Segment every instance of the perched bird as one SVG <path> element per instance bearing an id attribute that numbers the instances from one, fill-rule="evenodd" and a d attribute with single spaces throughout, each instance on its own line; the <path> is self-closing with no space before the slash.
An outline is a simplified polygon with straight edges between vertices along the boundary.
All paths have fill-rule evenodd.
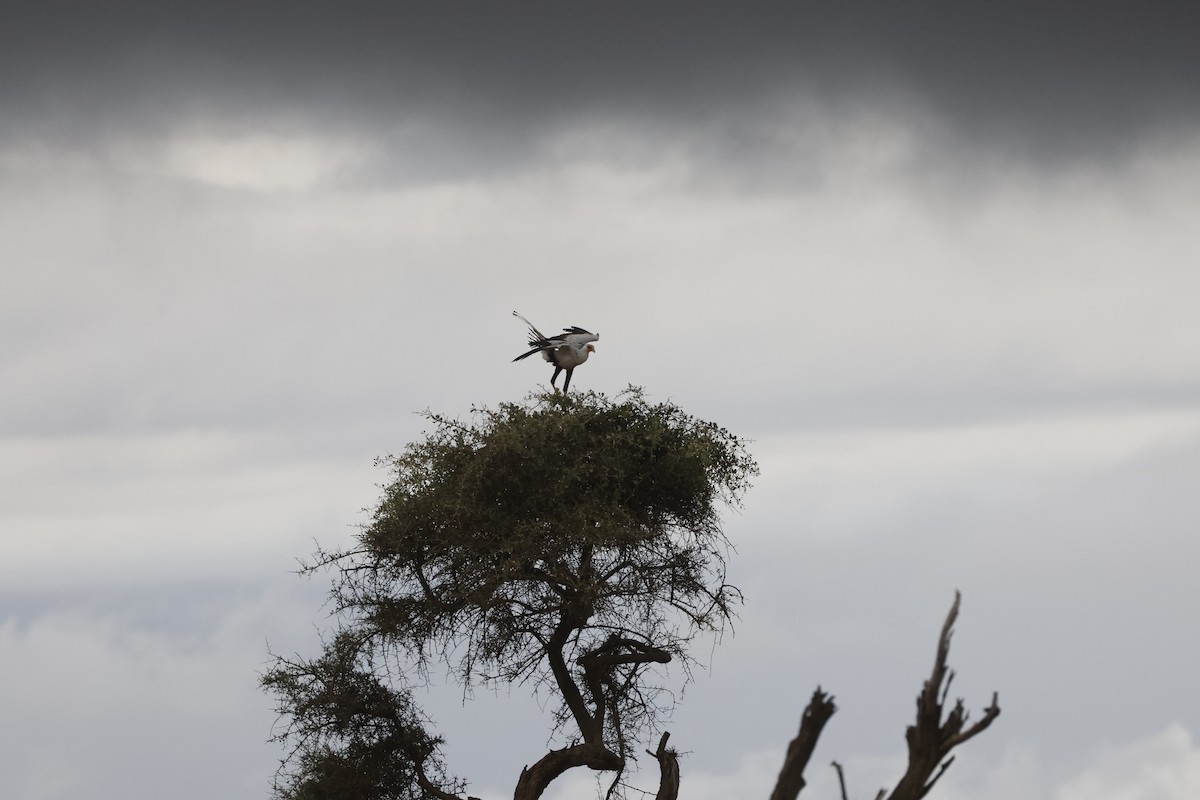
<path id="1" fill-rule="evenodd" d="M 599 339 L 599 335 L 578 327 L 565 327 L 563 333 L 549 338 L 543 334 L 517 311 L 512 313 L 529 326 L 530 336 L 528 344 L 532 349 L 516 357 L 513 361 L 518 361 L 536 353 L 540 352 L 545 360 L 553 364 L 555 369 L 551 381 L 551 386 L 557 389 L 554 383 L 560 372 L 565 370 L 566 375 L 562 392 L 567 392 L 574 368 L 585 362 L 590 354 L 596 350 L 591 343 Z"/>

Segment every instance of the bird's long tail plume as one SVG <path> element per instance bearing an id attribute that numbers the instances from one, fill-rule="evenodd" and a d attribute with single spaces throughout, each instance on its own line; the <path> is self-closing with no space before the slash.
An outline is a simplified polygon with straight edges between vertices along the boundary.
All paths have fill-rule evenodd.
<path id="1" fill-rule="evenodd" d="M 514 310 L 512 314 L 528 326 L 530 331 L 530 338 L 528 344 L 533 349 L 514 358 L 513 361 L 518 361 L 543 350 L 546 347 L 551 345 L 546 336 L 539 331 L 535 326 L 524 317 Z"/>
<path id="2" fill-rule="evenodd" d="M 529 327 L 531 334 L 531 338 L 537 340 L 544 341 L 548 338 L 543 334 L 527 319 L 514 310 L 513 315 L 517 317 Z"/>

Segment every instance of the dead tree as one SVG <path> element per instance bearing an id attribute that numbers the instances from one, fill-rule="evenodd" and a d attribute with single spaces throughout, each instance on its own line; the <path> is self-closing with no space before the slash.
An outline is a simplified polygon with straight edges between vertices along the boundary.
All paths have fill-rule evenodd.
<path id="1" fill-rule="evenodd" d="M 889 795 L 885 788 L 879 791 L 875 800 L 917 800 L 926 796 L 953 761 L 952 750 L 987 729 L 1000 712 L 997 693 L 978 721 L 967 727 L 968 714 L 961 699 L 957 699 L 953 708 L 946 716 L 945 704 L 954 673 L 947 666 L 950 642 L 960 606 L 961 595 L 958 591 L 940 633 L 933 670 L 917 699 L 916 722 L 906 729 L 908 757 L 907 769 Z M 770 800 L 794 800 L 805 785 L 803 774 L 824 726 L 836 710 L 833 699 L 818 688 L 803 713 L 798 734 L 791 743 Z M 832 762 L 838 774 L 842 800 L 848 800 L 841 764 Z"/>
<path id="2" fill-rule="evenodd" d="M 908 766 L 905 773 L 890 794 L 887 800 L 918 800 L 926 796 L 953 761 L 952 750 L 988 728 L 1000 712 L 997 693 L 993 694 L 992 703 L 984 710 L 982 718 L 967 727 L 968 714 L 961 699 L 957 699 L 953 708 L 944 718 L 946 700 L 954 674 L 946 665 L 953 628 L 959 610 L 961 595 L 956 591 L 955 599 L 941 632 L 933 671 L 917 700 L 916 723 L 907 729 Z"/>
<path id="3" fill-rule="evenodd" d="M 958 591 L 940 633 L 933 670 L 917 699 L 916 722 L 906 729 L 908 756 L 907 769 L 889 795 L 885 788 L 879 791 L 874 800 L 919 800 L 925 797 L 954 760 L 951 751 L 988 728 L 1000 712 L 997 693 L 978 721 L 967 727 L 968 714 L 961 699 L 957 700 L 947 716 L 945 712 L 946 699 L 954 674 L 947 666 L 950 643 L 962 596 Z M 804 774 L 825 725 L 836 711 L 835 699 L 818 687 L 802 715 L 797 735 L 790 743 L 770 800 L 795 800 L 806 784 Z M 667 736 L 664 736 L 657 753 L 650 753 L 659 760 L 662 778 L 656 800 L 678 800 L 678 762 L 662 758 Z M 842 800 L 848 800 L 842 766 L 836 761 L 832 763 L 837 772 Z M 671 786 L 676 791 L 663 793 Z"/>

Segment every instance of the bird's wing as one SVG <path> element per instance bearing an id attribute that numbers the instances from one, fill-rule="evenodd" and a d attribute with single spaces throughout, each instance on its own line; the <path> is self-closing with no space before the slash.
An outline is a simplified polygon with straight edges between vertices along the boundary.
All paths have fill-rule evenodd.
<path id="1" fill-rule="evenodd" d="M 598 340 L 600 336 L 577 326 L 567 327 L 562 334 L 548 337 L 543 334 L 531 323 L 517 312 L 513 310 L 513 315 L 520 319 L 529 327 L 530 335 L 528 345 L 531 349 L 512 360 L 517 361 L 541 351 L 547 360 L 553 360 L 552 352 L 563 346 L 569 346 L 576 349 L 581 349 L 589 343 Z"/>
<path id="2" fill-rule="evenodd" d="M 591 333 L 582 329 L 575 329 L 576 332 L 568 333 L 559 338 L 565 343 L 577 347 L 581 347 L 591 342 L 599 341 L 599 334 Z"/>

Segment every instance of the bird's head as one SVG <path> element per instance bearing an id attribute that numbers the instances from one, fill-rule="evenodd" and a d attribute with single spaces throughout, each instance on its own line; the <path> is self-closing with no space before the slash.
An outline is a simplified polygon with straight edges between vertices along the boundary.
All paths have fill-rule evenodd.
<path id="1" fill-rule="evenodd" d="M 586 347 L 586 351 L 589 353 L 595 353 L 595 346 L 589 343 Z"/>

